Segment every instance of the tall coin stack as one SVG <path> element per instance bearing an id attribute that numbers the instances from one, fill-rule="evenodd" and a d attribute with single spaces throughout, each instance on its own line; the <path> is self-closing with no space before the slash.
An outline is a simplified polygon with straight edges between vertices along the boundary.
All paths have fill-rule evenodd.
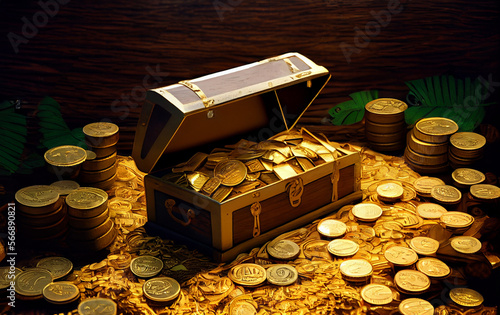
<path id="1" fill-rule="evenodd" d="M 404 111 L 408 108 L 407 104 L 399 100 L 390 98 L 381 98 L 368 102 L 365 107 L 365 136 L 371 148 L 378 151 L 394 151 L 402 149 L 405 147 L 405 142 L 406 126 L 404 118 Z"/>
<path id="2" fill-rule="evenodd" d="M 439 117 L 433 117 L 429 118 L 424 118 L 418 121 L 413 129 L 407 134 L 407 146 L 404 153 L 405 159 L 411 168 L 420 173 L 439 173 L 445 171 L 448 167 L 448 151 L 450 135 L 454 134 L 458 129 L 458 125 L 451 119 Z"/>
<path id="3" fill-rule="evenodd" d="M 40 241 L 56 239 L 65 235 L 67 229 L 68 218 L 66 214 L 66 209 L 63 205 L 62 199 L 59 194 L 58 190 L 54 187 L 46 185 L 35 185 L 22 188 L 16 192 L 15 197 L 17 204 L 17 224 L 19 237 L 32 241 Z"/>
<path id="4" fill-rule="evenodd" d="M 481 159 L 483 156 L 484 147 L 486 143 L 486 138 L 478 133 L 470 132 L 460 132 L 453 134 L 450 138 L 449 159 L 451 168 L 459 168 L 468 166 L 472 165 Z"/>
<path id="5" fill-rule="evenodd" d="M 111 244 L 116 237 L 117 231 L 114 227 L 113 221 L 109 218 L 108 205 L 108 195 L 104 190 L 93 187 L 82 187 L 77 190 L 70 193 L 65 199 L 68 209 L 69 219 L 68 240 L 74 245 L 81 249 L 89 251 L 98 251 L 105 248 Z"/>
<path id="6" fill-rule="evenodd" d="M 87 152 L 87 159 L 82 165 L 79 176 L 79 180 L 82 184 L 106 190 L 110 188 L 116 179 L 116 173 L 117 165 L 116 161 L 117 153 L 117 144 L 119 136 L 119 129 L 117 125 L 107 122 L 96 122 L 84 126 L 83 131 L 85 135 L 85 139 L 90 151 Z"/>

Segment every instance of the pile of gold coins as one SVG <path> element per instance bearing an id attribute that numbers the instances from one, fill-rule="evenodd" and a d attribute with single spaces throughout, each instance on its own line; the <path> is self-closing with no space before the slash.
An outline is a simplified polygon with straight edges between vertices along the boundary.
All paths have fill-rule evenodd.
<path id="1" fill-rule="evenodd" d="M 453 168 L 457 168 L 464 167 L 472 165 L 478 161 L 483 157 L 484 151 L 484 147 L 486 144 L 486 138 L 478 133 L 470 132 L 457 132 L 450 137 L 449 160 L 450 164 Z"/>
<path id="2" fill-rule="evenodd" d="M 187 161 L 172 168 L 172 172 L 162 178 L 167 180 L 202 193 L 220 202 L 235 197 L 244 193 L 293 176 L 297 175 L 324 163 L 333 161 L 337 157 L 343 154 L 338 144 L 332 143 L 327 140 L 313 135 L 303 129 L 299 131 L 276 135 L 270 139 L 258 143 L 246 140 L 241 140 L 237 143 L 212 150 L 210 154 L 198 152 Z"/>
<path id="3" fill-rule="evenodd" d="M 433 117 L 431 118 L 425 118 L 418 121 L 413 129 L 407 134 L 407 146 L 405 150 L 405 158 L 408 164 L 416 171 L 422 173 L 439 173 L 448 169 L 448 155 L 449 139 L 451 135 L 458 131 L 458 126 L 453 120 L 439 117 Z"/>
<path id="4" fill-rule="evenodd" d="M 107 122 L 96 122 L 84 126 L 83 131 L 85 135 L 86 143 L 90 150 L 87 151 L 87 157 L 85 161 L 82 165 L 78 180 L 85 186 L 90 186 L 106 190 L 110 188 L 116 179 L 117 160 L 117 144 L 119 137 L 119 129 L 117 125 Z"/>
<path id="5" fill-rule="evenodd" d="M 385 98 L 381 98 L 368 102 L 365 107 L 365 136 L 368 143 L 371 148 L 378 151 L 396 151 L 404 148 L 405 144 L 406 124 L 405 125 L 404 111 L 408 108 L 407 104 L 397 99 Z"/>
<path id="6" fill-rule="evenodd" d="M 93 187 L 82 187 L 68 194 L 65 200 L 68 209 L 69 221 L 68 238 L 72 244 L 83 250 L 92 251 L 97 251 L 105 248 L 111 244 L 114 240 L 117 232 L 114 226 L 114 222 L 109 218 L 108 203 L 108 195 L 104 190 Z"/>

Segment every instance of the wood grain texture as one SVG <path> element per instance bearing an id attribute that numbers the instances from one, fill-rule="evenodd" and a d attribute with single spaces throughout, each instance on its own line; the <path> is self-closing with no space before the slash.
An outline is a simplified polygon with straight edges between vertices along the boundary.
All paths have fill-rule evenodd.
<path id="1" fill-rule="evenodd" d="M 22 98 L 32 110 L 44 95 L 52 96 L 62 104 L 64 117 L 72 128 L 101 119 L 110 119 L 121 127 L 119 151 L 131 150 L 135 127 L 146 88 L 167 85 L 252 62 L 291 51 L 298 51 L 331 71 L 332 79 L 320 96 L 302 119 L 301 124 L 325 131 L 335 138 L 336 130 L 320 124 L 329 108 L 346 99 L 349 93 L 367 89 L 380 89 L 380 96 L 405 98 L 407 91 L 404 81 L 432 75 L 451 74 L 475 77 L 493 75 L 493 80 L 498 82 L 500 42 L 498 30 L 500 6 L 496 0 L 467 1 L 463 0 L 386 1 L 372 0 L 351 1 L 335 0 L 318 1 L 306 0 L 275 1 L 223 0 L 167 0 L 132 1 L 116 0 L 96 2 L 60 0 L 56 13 L 43 20 L 44 11 L 39 2 L 0 1 L 1 48 L 0 53 L 0 98 Z M 34 19 L 40 25 L 34 37 L 23 31 L 27 22 Z M 9 40 L 14 34 L 24 37 L 26 42 L 18 45 L 17 54 Z"/>

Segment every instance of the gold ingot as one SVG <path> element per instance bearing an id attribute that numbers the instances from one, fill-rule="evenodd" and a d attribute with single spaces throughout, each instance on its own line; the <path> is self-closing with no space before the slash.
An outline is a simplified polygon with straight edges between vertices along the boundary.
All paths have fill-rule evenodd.
<path id="1" fill-rule="evenodd" d="M 96 122 L 85 125 L 82 130 L 85 136 L 86 141 L 89 146 L 96 147 L 107 147 L 115 144 L 118 142 L 119 134 L 119 127 L 115 124 L 108 122 Z"/>
<path id="2" fill-rule="evenodd" d="M 413 135 L 413 129 L 407 133 L 407 144 L 412 151 L 422 154 L 427 155 L 440 155 L 448 153 L 448 146 L 449 148 L 448 142 L 440 143 L 437 144 L 425 142 L 418 139 Z"/>
<path id="3" fill-rule="evenodd" d="M 201 172 L 196 171 L 187 174 L 187 179 L 192 189 L 196 191 L 200 191 L 205 184 L 210 178 L 209 176 Z"/>
<path id="4" fill-rule="evenodd" d="M 475 184 L 477 185 L 472 185 L 470 188 L 470 192 L 472 196 L 478 199 L 486 201 L 492 201 L 497 199 L 500 198 L 500 188 L 496 186 L 489 184 Z"/>
<path id="5" fill-rule="evenodd" d="M 449 296 L 451 300 L 457 304 L 461 306 L 470 307 L 475 307 L 479 306 L 483 303 L 484 299 L 482 295 L 478 292 L 474 290 L 467 288 L 454 288 L 450 290 Z"/>
<path id="6" fill-rule="evenodd" d="M 373 283 L 367 285 L 362 288 L 360 293 L 363 300 L 373 305 L 385 305 L 391 303 L 393 299 L 393 295 L 392 291 L 388 286 L 381 284 L 377 284 Z"/>
<path id="7" fill-rule="evenodd" d="M 452 120 L 447 118 L 437 117 L 431 117 L 429 118 L 423 118 L 417 122 L 413 131 L 415 137 L 420 140 L 425 142 L 432 143 L 444 143 L 448 141 L 450 135 L 451 135 L 458 131 L 458 125 Z"/>
<path id="8" fill-rule="evenodd" d="M 448 205 L 453 204 L 459 203 L 462 197 L 462 195 L 460 191 L 456 188 L 452 186 L 448 185 L 435 185 L 431 190 L 431 195 L 437 202 Z"/>
<path id="9" fill-rule="evenodd" d="M 417 193 L 422 196 L 426 197 L 430 197 L 432 188 L 433 187 L 437 185 L 445 185 L 444 181 L 438 178 L 434 177 L 423 176 L 413 181 L 413 185 Z"/>
<path id="10" fill-rule="evenodd" d="M 380 98 L 368 102 L 365 106 L 365 118 L 370 121 L 375 123 L 388 124 L 397 123 L 404 120 L 404 111 L 408 108 L 407 104 L 399 100 L 390 98 Z"/>

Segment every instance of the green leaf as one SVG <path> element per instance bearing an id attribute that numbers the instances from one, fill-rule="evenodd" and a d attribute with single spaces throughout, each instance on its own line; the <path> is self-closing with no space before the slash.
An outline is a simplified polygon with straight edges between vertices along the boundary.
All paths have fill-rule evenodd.
<path id="1" fill-rule="evenodd" d="M 181 265 L 177 265 L 171 268 L 170 270 L 173 271 L 186 271 L 188 270 L 184 265 L 180 264 Z"/>
<path id="2" fill-rule="evenodd" d="M 17 113 L 11 112 L 4 112 L 0 113 L 0 124 L 4 122 L 4 121 L 7 122 L 14 124 L 23 125 L 21 126 L 26 126 L 26 117 L 23 115 Z"/>
<path id="3" fill-rule="evenodd" d="M 11 123 L 9 122 L 4 121 L 0 122 L 0 129 L 5 130 L 7 130 L 22 136 L 26 137 L 27 135 L 27 129 L 25 126 Z"/>
<path id="4" fill-rule="evenodd" d="M 51 130 L 59 130 L 62 132 L 70 132 L 70 129 L 65 125 L 60 124 L 51 122 L 39 121 L 39 123 L 40 127 Z"/>
<path id="5" fill-rule="evenodd" d="M 374 99 L 378 98 L 378 90 L 371 90 L 369 91 L 363 91 L 352 93 L 350 94 L 351 100 L 340 103 L 333 107 L 329 109 L 329 113 L 332 118 L 330 122 L 334 125 L 347 125 L 356 123 L 362 120 L 364 116 L 365 108 L 366 104 Z"/>
<path id="6" fill-rule="evenodd" d="M 20 143 L 26 143 L 26 137 L 23 135 L 13 131 L 6 129 L 1 129 L 0 127 L 0 136 L 3 138 L 9 138 L 16 141 Z"/>
<path id="7" fill-rule="evenodd" d="M 59 111 L 61 110 L 60 104 L 54 99 L 50 97 L 46 96 L 48 97 L 44 97 L 40 103 L 38 104 L 43 105 L 47 105 L 56 109 Z"/>

